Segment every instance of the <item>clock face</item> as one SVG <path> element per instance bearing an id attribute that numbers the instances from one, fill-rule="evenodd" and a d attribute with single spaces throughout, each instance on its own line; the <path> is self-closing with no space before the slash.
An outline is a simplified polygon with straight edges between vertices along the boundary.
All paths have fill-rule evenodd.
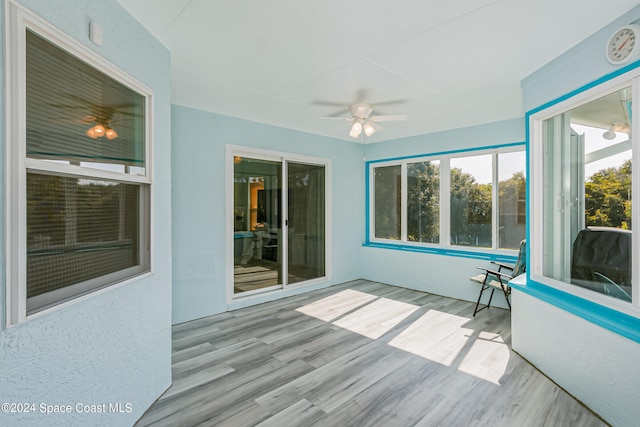
<path id="1" fill-rule="evenodd" d="M 613 34 L 608 43 L 607 48 L 607 59 L 613 64 L 621 64 L 634 58 L 639 50 L 637 34 L 633 27 L 628 26 L 620 29 Z"/>

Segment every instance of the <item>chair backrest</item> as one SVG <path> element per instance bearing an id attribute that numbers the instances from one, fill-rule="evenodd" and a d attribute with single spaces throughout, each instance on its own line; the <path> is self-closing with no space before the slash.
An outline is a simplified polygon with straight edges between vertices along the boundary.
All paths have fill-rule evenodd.
<path id="1" fill-rule="evenodd" d="M 514 266 L 513 277 L 523 274 L 526 270 L 526 240 L 522 240 L 520 244 L 519 252 L 517 260 Z"/>
<path id="2" fill-rule="evenodd" d="M 586 281 L 597 283 L 603 283 L 595 273 L 603 275 L 620 286 L 631 286 L 631 231 L 605 227 L 594 227 L 581 230 L 576 238 L 573 247 L 571 274 L 572 283 L 581 285 Z"/>

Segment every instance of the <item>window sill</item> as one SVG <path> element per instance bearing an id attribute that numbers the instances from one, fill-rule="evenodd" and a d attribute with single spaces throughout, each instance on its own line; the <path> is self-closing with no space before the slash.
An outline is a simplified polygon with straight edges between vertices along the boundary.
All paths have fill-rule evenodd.
<path id="1" fill-rule="evenodd" d="M 510 286 L 515 289 L 568 312 L 590 322 L 631 340 L 640 344 L 640 318 L 596 303 L 541 283 L 532 280 L 528 277 L 520 276 L 510 282 Z"/>
<path id="2" fill-rule="evenodd" d="M 424 253 L 440 255 L 491 261 L 495 261 L 509 263 L 515 263 L 517 259 L 517 251 L 514 251 L 514 256 L 501 251 L 485 250 L 474 250 L 476 251 L 463 250 L 452 247 L 422 246 L 399 243 L 397 244 L 392 243 L 368 242 L 361 246 L 367 247 L 402 251 Z"/>

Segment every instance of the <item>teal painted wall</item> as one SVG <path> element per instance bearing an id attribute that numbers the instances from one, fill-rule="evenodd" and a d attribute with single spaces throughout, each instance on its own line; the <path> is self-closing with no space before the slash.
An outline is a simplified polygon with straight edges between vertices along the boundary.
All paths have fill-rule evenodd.
<path id="1" fill-rule="evenodd" d="M 23 5 L 149 87 L 154 91 L 154 195 L 153 248 L 155 272 L 152 276 L 125 285 L 8 329 L 4 328 L 4 312 L 6 289 L 4 244 L 0 246 L 3 255 L 0 264 L 0 304 L 3 320 L 0 327 L 0 402 L 32 403 L 36 405 L 36 413 L 0 413 L 0 426 L 131 426 L 171 383 L 171 193 L 170 110 L 170 53 L 113 0 L 20 0 Z M 76 404 L 97 405 L 111 403 L 131 404 L 131 413 L 84 414 L 76 411 Z M 104 45 L 96 48 L 88 39 L 88 25 L 93 18 L 104 27 Z M 72 413 L 47 415 L 40 413 L 40 404 L 73 405 Z M 3 1 L 1 45 L 4 50 L 4 19 L 5 5 Z M 4 225 L 5 198 L 1 197 L 0 219 Z M 0 193 L 5 189 L 4 173 L 0 173 Z M 4 169 L 5 153 L 1 150 L 0 168 Z M 2 102 L 2 132 L 4 138 L 4 102 Z M 4 81 L 4 62 L 0 72 Z M 4 101 L 4 84 L 1 88 Z"/>
<path id="2" fill-rule="evenodd" d="M 409 156 L 440 152 L 471 149 L 479 147 L 500 145 L 521 142 L 525 140 L 524 118 L 518 118 L 503 121 L 433 133 L 368 145 L 366 150 L 367 161 L 371 161 L 389 158 Z"/>
<path id="3" fill-rule="evenodd" d="M 472 301 L 477 298 L 478 286 L 469 281 L 469 277 L 476 274 L 476 266 L 488 263 L 472 259 L 362 247 L 365 240 L 365 207 L 364 156 L 367 161 L 391 157 L 423 154 L 437 151 L 465 149 L 524 141 L 524 119 L 517 119 L 386 142 L 366 145 L 328 138 L 261 124 L 181 106 L 173 105 L 172 110 L 173 235 L 173 320 L 174 324 L 358 278 L 364 278 Z M 227 303 L 225 280 L 225 144 L 314 156 L 332 159 L 332 172 L 333 245 L 330 251 L 333 267 L 332 279 L 324 284 Z M 495 305 L 507 307 L 500 298 L 495 298 Z"/>
<path id="4" fill-rule="evenodd" d="M 0 401 L 68 404 L 132 403 L 133 413 L 93 415 L 72 413 L 45 417 L 41 414 L 0 414 L 0 425 L 131 425 L 170 384 L 170 324 L 181 322 L 361 277 L 468 300 L 476 299 L 477 287 L 468 281 L 479 261 L 463 258 L 362 247 L 365 237 L 365 202 L 364 159 L 373 160 L 520 142 L 525 139 L 524 120 L 517 119 L 363 146 L 359 144 L 279 128 L 170 104 L 170 54 L 113 0 L 19 0 L 24 5 L 127 72 L 154 90 L 154 208 L 154 275 L 18 326 L 0 330 Z M 322 157 L 332 160 L 332 276 L 328 282 L 309 288 L 268 295 L 227 304 L 225 280 L 225 144 Z M 639 7 L 521 82 L 527 111 L 613 70 L 604 60 L 601 46 L 610 29 L 640 17 Z M 531 333 L 538 311 L 561 322 L 573 321 L 532 298 L 514 299 L 526 302 L 530 308 L 514 319 L 514 341 L 525 356 L 531 353 L 534 363 L 554 374 L 573 362 L 556 347 L 564 344 L 567 356 L 585 348 L 595 351 L 590 341 L 595 326 L 577 320 L 570 338 L 561 334 L 554 348 L 545 348 L 544 333 Z M 615 402 L 621 383 L 626 396 L 638 396 L 640 380 L 618 371 L 615 365 L 603 373 L 616 387 L 601 413 L 624 426 L 630 412 Z M 98 48 L 89 42 L 86 29 L 93 18 L 104 27 L 105 44 Z M 581 381 L 562 371 L 555 379 L 572 392 L 571 383 L 584 384 L 584 371 L 603 369 L 602 364 L 580 367 Z M 1 264 L 0 313 L 4 319 L 5 291 L 5 245 L 0 246 Z M 613 338 L 620 351 L 629 353 L 629 342 Z M 547 333 L 563 334 L 561 328 L 548 327 Z M 587 393 L 583 400 L 592 407 L 592 396 Z M 587 382 L 595 391 L 601 386 Z M 4 151 L 0 168 L 4 173 Z"/>
<path id="5" fill-rule="evenodd" d="M 197 318 L 350 280 L 360 278 L 360 246 L 364 238 L 364 174 L 363 145 L 355 143 L 323 137 L 174 105 L 172 109 L 173 231 L 173 323 L 179 323 Z M 332 177 L 332 246 L 328 251 L 332 264 L 332 275 L 329 281 L 315 286 L 264 295 L 227 304 L 225 272 L 225 149 L 227 144 L 331 159 Z"/>
<path id="6" fill-rule="evenodd" d="M 640 370 L 633 368 L 640 357 L 640 344 L 613 331 L 628 328 L 628 324 L 605 327 L 594 323 L 594 317 L 576 315 L 582 310 L 593 311 L 589 304 L 580 302 L 579 298 L 565 298 L 558 292 L 560 301 L 551 299 L 548 290 L 537 295 L 531 293 L 535 285 L 531 284 L 513 288 L 512 330 L 513 348 L 557 383 L 613 425 L 628 426 L 637 425 L 640 418 L 640 408 L 637 404 L 637 397 L 640 393 Z M 614 67 L 606 61 L 604 52 L 606 43 L 616 28 L 640 20 L 640 5 L 614 21 L 579 44 L 523 80 L 522 85 L 525 111 L 531 111 L 587 85 L 592 85 L 608 75 L 619 73 L 624 67 Z M 604 319 L 604 323 L 614 324 L 622 316 L 611 316 Z M 640 318 L 640 311 L 635 308 L 631 309 L 631 317 Z M 634 253 L 636 263 L 640 257 Z"/>
<path id="7" fill-rule="evenodd" d="M 628 12 L 604 27 L 596 33 L 525 78 L 521 82 L 523 94 L 523 111 L 527 112 L 555 99 L 565 95 L 571 91 L 597 80 L 603 76 L 616 71 L 622 67 L 611 65 L 605 58 L 605 46 L 613 31 L 622 26 L 638 21 L 640 13 L 640 5 Z"/>

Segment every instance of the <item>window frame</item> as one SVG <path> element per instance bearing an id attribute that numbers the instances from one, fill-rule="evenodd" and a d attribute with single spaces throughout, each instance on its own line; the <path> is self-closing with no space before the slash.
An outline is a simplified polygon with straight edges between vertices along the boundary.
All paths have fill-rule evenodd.
<path id="1" fill-rule="evenodd" d="M 526 146 L 524 142 L 513 143 L 444 152 L 417 155 L 388 159 L 368 161 L 366 165 L 367 181 L 367 217 L 365 246 L 376 246 L 391 249 L 407 250 L 503 261 L 516 261 L 518 249 L 498 249 L 498 221 L 499 217 L 498 200 L 498 166 L 497 159 L 500 154 L 518 152 L 526 153 Z M 491 248 L 470 247 L 451 244 L 450 239 L 451 224 L 450 189 L 450 159 L 479 156 L 488 154 L 492 155 L 492 244 Z M 440 243 L 430 243 L 409 241 L 407 237 L 407 164 L 425 161 L 439 161 L 440 185 Z M 396 165 L 401 165 L 401 240 L 384 239 L 375 237 L 375 168 Z"/>
<path id="2" fill-rule="evenodd" d="M 544 105 L 528 113 L 527 118 L 529 145 L 529 171 L 527 183 L 529 204 L 528 217 L 529 266 L 527 272 L 527 280 L 533 287 L 534 292 L 538 291 L 537 287 L 541 285 L 578 298 L 571 303 L 564 303 L 570 311 L 578 312 L 585 318 L 591 317 L 590 312 L 596 312 L 598 306 L 640 318 L 640 267 L 637 262 L 632 262 L 632 303 L 627 302 L 588 290 L 578 286 L 545 276 L 543 272 L 544 231 L 543 198 L 544 181 L 543 162 L 544 155 L 543 124 L 546 120 L 627 87 L 631 87 L 632 99 L 640 100 L 640 69 L 636 69 L 604 78 Z M 631 140 L 632 178 L 632 201 L 640 202 L 640 169 L 635 166 L 640 165 L 640 147 L 633 143 L 633 136 Z M 640 252 L 640 237 L 635 229 L 632 233 L 632 259 L 637 259 Z M 639 224 L 640 213 L 632 204 L 632 224 Z M 637 120 L 632 120 L 632 135 L 639 135 L 640 127 Z M 640 110 L 637 102 L 632 104 L 632 117 L 640 117 Z M 615 151 L 623 148 L 622 144 L 611 146 L 608 151 Z M 602 323 L 597 318 L 595 323 Z M 547 292 L 542 288 L 543 295 Z"/>
<path id="3" fill-rule="evenodd" d="M 152 151 L 153 103 L 153 91 L 85 46 L 22 6 L 9 1 L 6 12 L 5 67 L 5 165 L 6 293 L 6 325 L 10 327 L 74 304 L 153 273 L 153 155 Z M 103 74 L 143 96 L 145 101 L 144 137 L 145 175 L 126 174 L 76 165 L 64 164 L 26 157 L 26 35 L 27 29 L 64 51 L 98 70 Z M 57 295 L 66 295 L 28 313 L 27 304 L 26 263 L 27 252 L 26 237 L 26 221 L 27 173 L 39 173 L 52 176 L 109 180 L 139 186 L 139 265 L 62 288 Z"/>

